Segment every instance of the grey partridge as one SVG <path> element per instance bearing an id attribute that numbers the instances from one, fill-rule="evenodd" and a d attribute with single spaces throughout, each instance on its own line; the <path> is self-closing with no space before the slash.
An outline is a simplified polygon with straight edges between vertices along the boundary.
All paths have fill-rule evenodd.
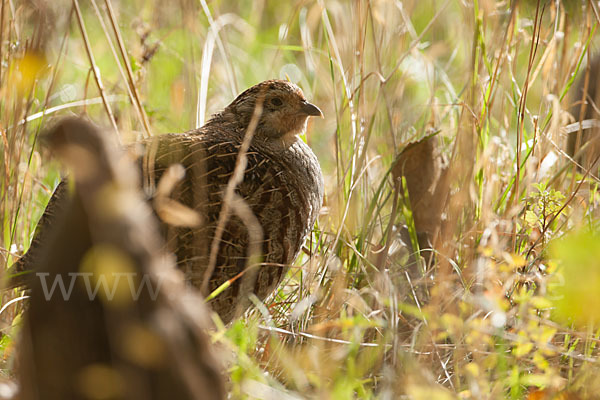
<path id="1" fill-rule="evenodd" d="M 261 300 L 274 291 L 297 256 L 318 215 L 323 199 L 323 179 L 318 159 L 299 136 L 305 132 L 308 116 L 322 116 L 320 109 L 308 102 L 299 86 L 284 80 L 267 80 L 247 89 L 222 111 L 213 115 L 205 125 L 188 133 L 159 135 L 137 144 L 139 155 L 137 161 L 142 177 L 142 185 L 151 198 L 164 173 L 174 164 L 182 164 L 186 174 L 175 186 L 170 195 L 171 199 L 196 212 L 199 216 L 197 224 L 170 224 L 157 205 L 159 201 L 152 201 L 156 213 L 164 219 L 161 228 L 168 247 L 177 256 L 177 264 L 190 284 L 202 290 L 205 296 L 219 288 L 226 288 L 209 302 L 225 323 L 249 306 L 248 297 L 252 292 Z M 31 271 L 39 260 L 39 248 L 55 215 L 63 206 L 69 188 L 63 181 L 57 188 L 40 222 L 29 251 L 9 270 L 13 287 L 29 280 L 25 271 Z M 243 177 L 235 186 L 235 191 L 228 205 L 231 212 L 222 214 L 225 195 L 237 163 L 245 163 Z M 251 138 L 244 159 L 238 157 L 245 138 Z"/>

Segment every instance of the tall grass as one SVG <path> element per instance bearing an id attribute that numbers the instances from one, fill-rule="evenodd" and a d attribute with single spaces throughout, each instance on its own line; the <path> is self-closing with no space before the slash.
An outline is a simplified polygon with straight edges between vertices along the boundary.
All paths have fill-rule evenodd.
<path id="1" fill-rule="evenodd" d="M 6 267 L 27 248 L 36 223 L 60 175 L 37 141 L 38 133 L 52 118 L 69 114 L 86 115 L 126 143 L 146 135 L 190 130 L 230 102 L 239 91 L 263 79 L 287 77 L 300 85 L 309 99 L 323 110 L 326 118 L 311 120 L 306 139 L 319 158 L 325 176 L 326 198 L 318 223 L 302 255 L 276 294 L 238 321 L 213 333 L 213 341 L 226 353 L 232 398 L 470 398 L 550 398 L 557 393 L 591 399 L 599 392 L 597 301 L 600 246 L 596 240 L 598 195 L 596 171 L 577 172 L 564 150 L 573 99 L 571 87 L 583 74 L 597 43 L 598 7 L 594 2 L 494 1 L 264 1 L 105 1 L 93 0 L 38 2 L 0 0 L 0 206 L 2 234 L 0 253 Z M 420 257 L 401 232 L 417 237 L 409 202 L 393 168 L 404 147 L 431 133 L 448 165 L 448 189 L 442 202 L 444 210 L 432 238 L 436 257 Z M 2 312 L 5 374 L 11 375 L 21 303 L 15 303 Z M 21 293 L 4 294 L 4 304 Z"/>

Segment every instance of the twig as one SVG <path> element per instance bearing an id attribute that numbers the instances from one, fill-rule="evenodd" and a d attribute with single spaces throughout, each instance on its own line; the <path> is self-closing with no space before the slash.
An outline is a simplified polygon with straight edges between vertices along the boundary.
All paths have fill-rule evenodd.
<path id="1" fill-rule="evenodd" d="M 110 0 L 105 0 L 108 12 L 110 22 L 118 44 L 121 56 L 125 65 L 126 69 L 129 86 L 134 98 L 134 104 L 142 121 L 145 131 L 148 136 L 152 136 L 152 134 L 147 115 L 142 105 L 138 91 L 133 78 L 133 73 L 120 31 L 114 14 Z"/>
<path id="2" fill-rule="evenodd" d="M 215 22 L 213 18 L 209 8 L 205 0 L 200 0 L 201 5 L 204 12 L 208 20 L 210 27 L 213 32 L 215 36 L 216 42 L 222 57 L 225 64 L 225 70 L 227 74 L 229 80 L 231 84 L 232 94 L 235 96 L 237 92 L 237 86 L 234 72 L 226 52 L 225 47 L 218 33 L 218 29 L 215 29 Z"/>
<path id="3" fill-rule="evenodd" d="M 77 0 L 73 0 L 73 3 L 77 17 L 78 22 L 85 46 L 86 51 L 98 89 L 105 109 L 108 115 L 115 132 L 120 141 L 118 133 L 119 133 L 115 118 L 105 93 L 100 75 L 100 71 L 96 64 L 85 27 L 80 8 Z"/>
<path id="4" fill-rule="evenodd" d="M 42 117 L 65 109 L 90 105 L 99 104 L 103 103 L 103 99 L 100 97 L 95 97 L 97 98 L 84 99 L 62 104 L 52 107 L 45 109 L 44 110 L 34 114 L 32 114 L 21 120 L 17 125 L 19 126 L 29 122 L 33 121 Z M 110 95 L 106 97 L 109 102 L 114 102 L 123 101 L 127 98 L 123 95 Z"/>
<path id="5" fill-rule="evenodd" d="M 518 115 L 517 137 L 516 154 L 516 171 L 514 187 L 514 197 L 513 195 L 514 206 L 519 200 L 521 165 L 521 149 L 523 140 L 524 120 L 526 109 L 526 102 L 531 74 L 535 57 L 538 49 L 541 32 L 541 21 L 545 9 L 545 5 L 540 13 L 540 0 L 537 1 L 536 14 L 534 20 L 533 33 L 527 68 L 527 73 L 523 87 L 523 91 L 520 100 Z M 513 227 L 512 248 L 516 251 L 516 230 L 517 225 L 516 220 L 516 214 L 513 218 Z"/>
<path id="6" fill-rule="evenodd" d="M 0 0 L 1 1 L 0 8 L 0 84 L 2 81 L 2 76 L 3 56 L 3 52 L 2 52 L 4 40 L 3 34 L 4 30 L 4 16 L 5 4 L 5 0 Z"/>
<path id="7" fill-rule="evenodd" d="M 259 328 L 270 332 L 275 332 L 288 335 L 295 337 L 300 336 L 312 339 L 320 340 L 333 343 L 352 345 L 358 344 L 361 347 L 381 347 L 390 348 L 393 346 L 390 344 L 386 344 L 382 345 L 375 343 L 356 343 L 345 340 L 332 338 L 323 337 L 304 332 L 294 332 L 290 331 L 280 328 L 262 325 L 258 325 Z"/>
<path id="8" fill-rule="evenodd" d="M 226 223 L 227 223 L 231 209 L 231 204 L 234 200 L 235 189 L 240 182 L 242 182 L 247 164 L 247 152 L 251 143 L 263 109 L 264 94 L 262 92 L 257 98 L 253 114 L 238 152 L 235 165 L 234 170 L 225 190 L 223 205 L 220 211 L 219 217 L 214 237 L 211 243 L 211 249 L 209 259 L 209 264 L 203 275 L 203 281 L 201 287 L 201 292 L 205 295 L 207 294 L 209 281 L 212 274 L 216 266 L 216 261 L 220 244 Z"/>
<path id="9" fill-rule="evenodd" d="M 137 114 L 146 132 L 146 136 L 150 136 L 150 133 L 146 115 L 143 108 L 138 103 L 136 88 L 132 81 L 131 76 L 124 71 L 108 31 L 96 2 L 96 0 L 91 0 L 91 3 L 105 35 L 110 49 L 116 62 L 116 64 L 123 79 L 126 83 L 127 93 L 132 104 L 133 104 Z M 128 66 L 128 59 L 124 57 L 127 62 Z M 128 75 L 131 78 L 128 81 Z"/>
<path id="10" fill-rule="evenodd" d="M 561 207 L 552 217 L 548 223 L 544 226 L 542 231 L 539 236 L 536 240 L 531 246 L 526 254 L 526 258 L 530 256 L 531 253 L 535 247 L 544 237 L 547 230 L 567 206 L 574 198 L 585 181 L 591 170 L 594 166 L 600 159 L 600 153 L 595 159 L 593 163 L 587 168 L 585 174 L 579 182 L 576 188 L 571 193 L 569 197 Z"/>

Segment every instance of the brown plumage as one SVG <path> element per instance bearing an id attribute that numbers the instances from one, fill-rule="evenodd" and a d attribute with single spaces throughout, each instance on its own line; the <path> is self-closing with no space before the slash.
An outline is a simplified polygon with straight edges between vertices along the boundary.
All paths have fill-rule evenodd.
<path id="1" fill-rule="evenodd" d="M 310 149 L 298 136 L 305 131 L 308 116 L 322 115 L 318 108 L 307 102 L 300 88 L 286 81 L 270 80 L 258 84 L 246 90 L 221 112 L 216 114 L 200 129 L 182 134 L 160 135 L 138 144 L 138 164 L 142 172 L 142 184 L 147 193 L 154 194 L 154 189 L 169 166 L 179 163 L 185 168 L 185 176 L 175 187 L 169 197 L 200 214 L 200 225 L 192 227 L 169 224 L 154 200 L 155 211 L 166 220 L 161 227 L 169 248 L 177 256 L 177 263 L 192 286 L 205 289 L 203 294 L 207 295 L 232 278 L 236 278 L 230 287 L 209 302 L 224 321 L 229 321 L 248 306 L 248 293 L 253 292 L 262 300 L 275 289 L 298 254 L 317 217 L 323 199 L 323 181 L 318 161 Z M 52 224 L 52 214 L 62 207 L 62 199 L 67 193 L 67 186 L 63 183 L 57 189 L 39 226 L 39 233 L 34 240 L 28 253 L 22 257 L 12 269 L 13 275 L 30 270 L 38 257 L 38 243 L 43 242 L 45 227 Z M 246 155 L 247 163 L 242 180 L 236 186 L 230 214 L 221 216 L 226 188 L 235 168 L 240 148 L 248 131 L 253 136 Z M 252 247 L 259 249 L 260 268 L 247 270 Z M 224 224 L 220 240 L 214 240 L 220 218 Z M 210 253 L 217 243 L 216 259 L 211 260 Z M 251 124 L 256 107 L 263 110 Z"/>

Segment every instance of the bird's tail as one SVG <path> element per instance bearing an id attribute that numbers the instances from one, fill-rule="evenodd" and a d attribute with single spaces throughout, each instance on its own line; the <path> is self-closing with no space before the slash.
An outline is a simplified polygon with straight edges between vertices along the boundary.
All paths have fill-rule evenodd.
<path id="1" fill-rule="evenodd" d="M 4 272 L 2 288 L 7 289 L 11 289 L 24 286 L 28 286 L 38 263 L 43 262 L 40 258 L 40 251 L 42 244 L 46 242 L 57 215 L 61 213 L 69 197 L 67 180 L 63 180 L 56 188 L 45 210 L 36 227 L 33 239 L 27 252 L 8 269 Z"/>

